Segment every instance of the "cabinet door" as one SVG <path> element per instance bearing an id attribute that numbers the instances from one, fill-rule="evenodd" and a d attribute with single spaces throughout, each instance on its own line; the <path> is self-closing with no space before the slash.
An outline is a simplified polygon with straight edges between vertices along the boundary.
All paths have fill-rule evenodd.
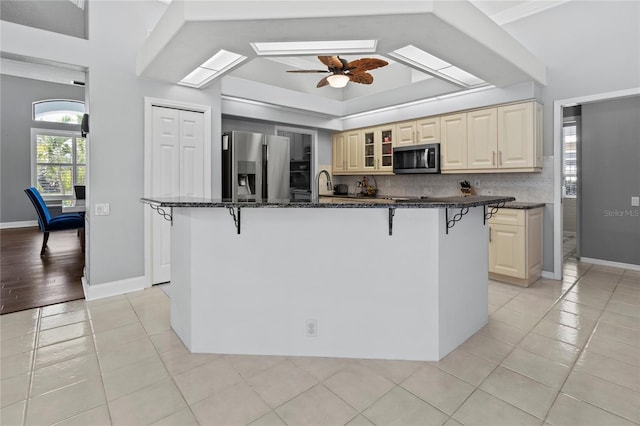
<path id="1" fill-rule="evenodd" d="M 543 262 L 543 209 L 541 208 L 527 210 L 526 227 L 526 247 L 527 253 L 526 257 L 527 263 L 526 267 L 527 271 L 527 279 L 531 276 L 539 276 L 542 270 Z"/>
<path id="2" fill-rule="evenodd" d="M 332 142 L 332 173 L 336 174 L 345 172 L 346 168 L 345 145 L 345 133 L 339 133 L 333 135 Z"/>
<path id="3" fill-rule="evenodd" d="M 377 134 L 377 129 L 371 128 L 373 129 L 366 129 L 362 132 L 363 136 L 362 144 L 363 148 L 362 155 L 363 153 L 362 171 L 371 173 L 376 170 L 377 155 L 379 141 L 379 137 Z"/>
<path id="4" fill-rule="evenodd" d="M 498 108 L 498 166 L 501 168 L 515 168 L 534 167 L 534 102 L 511 105 Z"/>
<path id="5" fill-rule="evenodd" d="M 376 165 L 377 172 L 385 172 L 392 173 L 393 167 L 393 150 L 396 133 L 396 126 L 385 126 L 379 127 L 377 133 L 379 136 L 379 140 Z"/>
<path id="6" fill-rule="evenodd" d="M 439 143 L 441 140 L 440 117 L 428 117 L 430 118 L 421 119 L 416 122 L 417 138 L 417 144 Z"/>
<path id="7" fill-rule="evenodd" d="M 467 113 L 467 147 L 468 151 L 467 166 L 470 169 L 489 169 L 496 168 L 497 146 L 497 108 L 490 108 L 481 110 L 473 111 Z"/>
<path id="8" fill-rule="evenodd" d="M 357 172 L 362 171 L 362 140 L 360 131 L 350 131 L 346 133 L 345 139 L 346 149 L 346 172 Z"/>
<path id="9" fill-rule="evenodd" d="M 408 121 L 396 124 L 397 132 L 395 146 L 399 147 L 406 146 L 410 146 L 416 144 L 416 121 Z"/>
<path id="10" fill-rule="evenodd" d="M 489 272 L 505 275 L 518 278 L 525 278 L 525 242 L 524 227 L 498 224 L 494 224 L 489 226 Z"/>
<path id="11" fill-rule="evenodd" d="M 467 169 L 467 126 L 466 113 L 441 116 L 441 154 L 442 158 L 441 163 L 441 170 Z"/>

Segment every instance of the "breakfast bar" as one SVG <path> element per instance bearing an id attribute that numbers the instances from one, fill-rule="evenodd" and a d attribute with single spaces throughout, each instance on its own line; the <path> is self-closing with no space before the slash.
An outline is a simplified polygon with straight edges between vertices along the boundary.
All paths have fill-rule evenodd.
<path id="1" fill-rule="evenodd" d="M 141 200 L 171 221 L 172 263 L 170 291 L 172 328 L 193 353 L 278 355 L 419 360 L 439 360 L 485 325 L 488 321 L 487 280 L 488 257 L 486 221 L 497 208 L 514 197 L 471 196 L 427 199 L 322 199 L 318 202 L 299 201 L 239 202 L 193 198 L 145 198 Z"/>

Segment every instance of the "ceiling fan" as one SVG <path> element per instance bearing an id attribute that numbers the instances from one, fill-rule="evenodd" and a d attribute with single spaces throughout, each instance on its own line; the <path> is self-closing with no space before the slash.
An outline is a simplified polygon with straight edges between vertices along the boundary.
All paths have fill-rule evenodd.
<path id="1" fill-rule="evenodd" d="M 371 58 L 363 58 L 354 60 L 350 62 L 337 56 L 318 56 L 318 58 L 323 64 L 327 66 L 328 70 L 290 70 L 286 72 L 299 73 L 333 73 L 329 76 L 325 77 L 318 82 L 317 87 L 319 88 L 328 85 L 339 88 L 345 86 L 349 81 L 362 84 L 371 84 L 373 81 L 373 76 L 366 71 L 386 66 L 389 63 L 381 59 Z"/>

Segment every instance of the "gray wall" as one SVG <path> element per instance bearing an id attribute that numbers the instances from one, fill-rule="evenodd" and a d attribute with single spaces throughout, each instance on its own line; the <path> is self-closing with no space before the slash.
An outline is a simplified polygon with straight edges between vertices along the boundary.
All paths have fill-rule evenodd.
<path id="1" fill-rule="evenodd" d="M 31 128 L 53 128 L 79 130 L 79 126 L 63 124 L 36 122 L 32 121 L 32 102 L 49 99 L 71 99 L 84 101 L 84 88 L 75 86 L 47 82 L 4 75 L 0 75 L 1 100 L 0 119 L 1 136 L 0 141 L 0 223 L 36 220 L 37 216 L 31 204 L 28 200 L 23 190 L 31 185 Z"/>
<path id="2" fill-rule="evenodd" d="M 543 91 L 544 113 L 544 156 L 553 156 L 553 105 L 555 100 L 584 96 L 640 87 L 640 1 L 572 1 L 505 25 L 505 29 L 524 45 L 546 65 L 548 83 Z M 553 204 L 547 204 L 545 211 L 544 236 L 544 271 L 553 271 L 553 239 L 554 233 Z M 599 173 L 599 169 L 594 170 L 583 166 L 583 173 Z M 553 193 L 553 186 L 548 189 Z"/>
<path id="3" fill-rule="evenodd" d="M 582 173 L 580 179 L 580 202 L 581 224 L 580 228 L 581 256 L 591 258 L 640 265 L 640 207 L 631 207 L 631 196 L 640 196 L 640 95 L 635 97 L 584 104 L 582 110 L 582 137 L 580 146 Z"/>
<path id="4" fill-rule="evenodd" d="M 6 21 L 80 38 L 87 38 L 87 11 L 91 0 L 85 0 L 84 10 L 80 9 L 74 4 L 68 0 L 47 0 L 43 1 L 21 0 L 2 0 L 0 3 L 0 18 Z"/>

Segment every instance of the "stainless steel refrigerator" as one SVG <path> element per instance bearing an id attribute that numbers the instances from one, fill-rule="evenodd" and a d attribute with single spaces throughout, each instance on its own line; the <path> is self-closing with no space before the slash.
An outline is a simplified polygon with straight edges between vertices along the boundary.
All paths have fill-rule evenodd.
<path id="1" fill-rule="evenodd" d="M 248 132 L 233 131 L 222 134 L 222 198 L 237 201 L 253 201 L 257 200 L 268 201 L 290 199 L 290 142 L 288 137 L 275 136 Z"/>

